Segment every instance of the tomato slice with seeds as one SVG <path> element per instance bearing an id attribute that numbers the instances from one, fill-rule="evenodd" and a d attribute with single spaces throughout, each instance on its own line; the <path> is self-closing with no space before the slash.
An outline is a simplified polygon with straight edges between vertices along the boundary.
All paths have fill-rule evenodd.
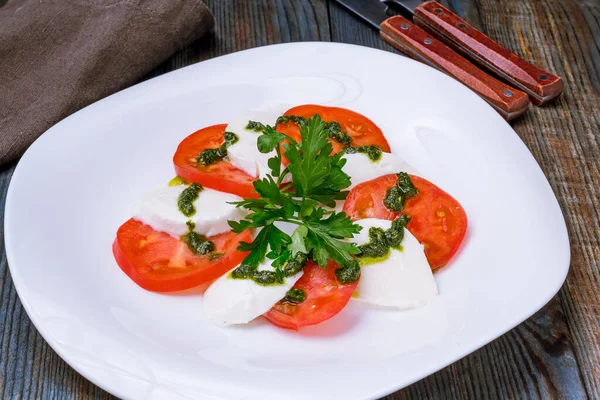
<path id="1" fill-rule="evenodd" d="M 234 194 L 244 198 L 257 198 L 258 194 L 254 191 L 253 182 L 255 178 L 234 166 L 229 162 L 223 160 L 207 166 L 199 165 L 196 158 L 204 150 L 218 147 L 225 141 L 223 137 L 227 124 L 220 124 L 207 127 L 197 131 L 185 138 L 179 145 L 173 157 L 176 174 L 188 182 L 196 182 L 206 187 L 220 191 Z"/>
<path id="2" fill-rule="evenodd" d="M 379 147 L 385 152 L 390 152 L 390 147 L 381 130 L 374 122 L 361 114 L 344 108 L 308 104 L 294 107 L 286 111 L 284 115 L 291 116 L 298 116 L 309 118 L 317 114 L 326 122 L 338 122 L 343 130 L 349 134 L 352 138 L 351 146 L 374 145 Z M 288 122 L 277 125 L 277 131 L 284 133 L 296 140 L 300 141 L 301 137 L 299 128 L 294 122 Z M 337 153 L 343 149 L 344 145 L 334 140 L 329 139 L 333 146 L 333 153 Z"/>
<path id="3" fill-rule="evenodd" d="M 283 300 L 274 305 L 264 316 L 269 322 L 279 327 L 297 330 L 303 326 L 315 325 L 329 319 L 340 312 L 347 304 L 358 284 L 358 280 L 351 284 L 343 284 L 338 281 L 335 275 L 335 270 L 340 267 L 332 261 L 325 268 L 321 267 L 309 260 L 304 269 L 304 275 L 295 283 L 294 288 L 304 290 L 306 294 L 306 300 L 299 304 L 293 304 Z"/>
<path id="4" fill-rule="evenodd" d="M 394 212 L 385 207 L 383 201 L 389 188 L 395 185 L 398 177 L 394 174 L 390 174 L 359 184 L 351 190 L 342 209 L 354 220 L 369 218 L 392 220 L 401 214 L 407 214 L 411 216 L 411 221 L 406 228 L 424 245 L 426 257 L 432 269 L 436 269 L 446 265 L 459 248 L 467 229 L 468 221 L 466 213 L 458 201 L 437 186 L 422 178 L 410 175 L 411 182 L 418 190 L 418 195 L 406 201 L 404 208 L 401 212 Z"/>
<path id="5" fill-rule="evenodd" d="M 249 230 L 243 232 L 238 235 L 233 232 L 227 232 L 207 238 L 214 243 L 214 250 L 211 254 L 200 256 L 193 253 L 186 244 L 166 233 L 157 231 L 139 221 L 130 218 L 118 229 L 116 238 L 113 244 L 113 254 L 119 266 L 133 281 L 146 290 L 158 292 L 168 292 L 179 291 L 191 288 L 219 277 L 240 263 L 248 253 L 236 250 L 241 241 L 252 242 L 252 236 Z M 211 261 L 211 255 L 221 254 Z"/>

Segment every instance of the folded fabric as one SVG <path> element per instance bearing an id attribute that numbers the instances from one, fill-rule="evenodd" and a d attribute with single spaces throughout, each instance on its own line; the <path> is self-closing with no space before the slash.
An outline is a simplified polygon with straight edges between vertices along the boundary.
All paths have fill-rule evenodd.
<path id="1" fill-rule="evenodd" d="M 34 140 L 54 124 L 74 112 L 135 82 L 174 53 L 214 28 L 214 20 L 209 10 L 200 0 L 9 0 L 0 10 L 0 165 L 18 158 Z M 81 134 L 85 134 L 85 126 L 81 126 Z"/>

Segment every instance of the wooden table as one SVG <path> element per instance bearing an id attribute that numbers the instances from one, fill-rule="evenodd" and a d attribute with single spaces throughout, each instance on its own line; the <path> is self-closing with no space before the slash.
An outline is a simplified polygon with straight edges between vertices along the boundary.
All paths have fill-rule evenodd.
<path id="1" fill-rule="evenodd" d="M 572 255 L 571 269 L 565 284 L 557 296 L 543 309 L 527 321 L 485 347 L 439 372 L 389 396 L 388 399 L 566 398 L 571 399 L 600 398 L 600 41 L 600 0 L 456 0 L 451 2 L 456 12 L 487 34 L 518 54 L 563 77 L 566 86 L 563 96 L 549 106 L 533 109 L 512 124 L 543 169 L 558 198 L 568 226 Z M 177 54 L 150 74 L 148 78 L 206 59 L 244 49 L 275 43 L 298 41 L 333 41 L 358 44 L 397 52 L 380 40 L 375 32 L 330 0 L 204 0 L 214 12 L 218 27 L 216 32 Z M 110 398 L 108 394 L 79 375 L 57 356 L 35 329 L 21 306 L 10 277 L 4 250 L 4 239 L 0 242 L 0 398 Z M 15 166 L 0 167 L 0 206 L 3 210 L 6 191 Z M 0 236 L 3 235 L 3 211 L 0 219 Z M 390 79 L 400 72 L 390 71 Z"/>

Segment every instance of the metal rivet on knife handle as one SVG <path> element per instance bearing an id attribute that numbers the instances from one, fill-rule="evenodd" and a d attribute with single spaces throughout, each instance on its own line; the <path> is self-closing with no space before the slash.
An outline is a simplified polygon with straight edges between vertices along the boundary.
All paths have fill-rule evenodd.
<path id="1" fill-rule="evenodd" d="M 380 27 L 380 33 L 383 39 L 411 57 L 437 68 L 458 80 L 482 97 L 504 117 L 509 120 L 514 118 L 526 111 L 530 103 L 528 96 L 523 92 L 515 89 L 497 80 L 471 63 L 438 40 L 433 40 L 430 34 L 417 26 L 411 24 L 409 29 L 405 30 L 401 27 L 405 24 L 410 25 L 409 21 L 400 16 L 394 16 L 385 20 Z"/>
<path id="2" fill-rule="evenodd" d="M 400 28 L 404 30 L 410 29 L 409 28 L 409 24 L 404 23 L 400 25 Z"/>
<path id="3" fill-rule="evenodd" d="M 472 59 L 483 67 L 488 69 L 507 81 L 510 85 L 526 92 L 535 104 L 540 105 L 550 101 L 560 95 L 563 89 L 563 82 L 561 78 L 536 66 L 514 54 L 473 27 L 439 3 L 432 1 L 426 1 L 414 9 L 414 21 L 416 25 L 424 29 L 453 49 Z"/>

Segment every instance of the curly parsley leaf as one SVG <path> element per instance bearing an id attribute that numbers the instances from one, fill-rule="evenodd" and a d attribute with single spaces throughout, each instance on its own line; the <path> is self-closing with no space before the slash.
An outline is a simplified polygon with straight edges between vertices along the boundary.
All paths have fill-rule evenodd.
<path id="1" fill-rule="evenodd" d="M 309 230 L 306 239 L 306 244 L 309 251 L 311 257 L 315 263 L 323 267 L 327 265 L 328 261 L 331 257 L 326 245 L 325 241 L 317 234 L 311 230 Z"/>
<path id="2" fill-rule="evenodd" d="M 332 193 L 349 187 L 351 183 L 349 176 L 343 171 L 343 166 L 346 164 L 347 160 L 343 157 L 343 153 L 338 153 L 332 157 L 331 162 L 331 168 L 322 188 L 325 189 L 330 190 Z"/>
<path id="3" fill-rule="evenodd" d="M 281 172 L 281 161 L 279 157 L 275 156 L 276 157 L 269 158 L 267 164 L 271 171 L 272 176 L 277 177 L 279 177 Z"/>
<path id="4" fill-rule="evenodd" d="M 306 121 L 300 124 L 300 129 L 302 140 L 298 146 L 284 145 L 284 153 L 290 162 L 288 168 L 292 174 L 292 180 L 295 190 L 295 194 L 299 197 L 313 199 L 330 207 L 335 207 L 335 200 L 345 199 L 347 192 L 341 191 L 351 185 L 350 179 L 342 169 L 346 162 L 342 154 L 331 155 L 333 148 L 328 139 L 327 124 L 316 114 Z"/>
<path id="5" fill-rule="evenodd" d="M 297 195 L 301 197 L 308 197 L 311 190 L 321 185 L 328 174 L 331 167 L 331 157 L 332 147 L 328 140 L 325 124 L 318 115 L 316 115 L 300 126 L 302 141 L 298 146 L 286 145 L 284 153 L 289 161 L 288 168 L 292 174 L 292 180 Z"/>
<path id="6" fill-rule="evenodd" d="M 291 256 L 290 251 L 286 250 L 285 249 L 280 255 L 273 259 L 272 267 L 278 268 L 291 258 Z M 275 254 L 274 251 L 273 254 Z"/>
<path id="7" fill-rule="evenodd" d="M 242 265 L 246 265 L 251 267 L 255 267 L 262 263 L 267 255 L 268 249 L 270 249 L 269 258 L 276 259 L 280 256 L 291 242 L 291 237 L 272 224 L 262 228 L 252 243 L 242 242 L 238 248 L 240 251 L 250 251 L 250 254 L 242 261 Z"/>
<path id="8" fill-rule="evenodd" d="M 349 238 L 360 231 L 361 227 L 355 224 L 347 217 L 345 213 L 332 213 L 327 219 L 316 219 L 312 218 L 306 221 L 305 225 L 308 230 L 307 238 L 311 249 L 313 258 L 318 265 L 325 266 L 328 258 L 330 258 L 343 267 L 354 259 L 350 256 L 361 252 L 354 243 L 346 242 L 340 239 Z"/>
<path id="9" fill-rule="evenodd" d="M 292 258 L 309 256 L 318 264 L 325 267 L 331 259 L 342 267 L 349 266 L 360 251 L 356 245 L 345 240 L 359 232 L 361 227 L 353 223 L 345 214 L 324 209 L 321 205 L 334 207 L 336 200 L 345 199 L 348 192 L 343 190 L 350 186 L 350 178 L 342 171 L 346 161 L 341 154 L 332 155 L 333 148 L 328 139 L 329 134 L 328 125 L 317 115 L 299 122 L 302 141 L 298 142 L 266 125 L 257 143 L 260 152 L 267 153 L 276 150 L 277 155 L 267 161 L 272 173 L 254 182 L 255 191 L 261 197 L 257 199 L 246 199 L 232 204 L 250 211 L 244 220 L 238 222 L 228 221 L 234 232 L 239 232 L 249 228 L 262 228 L 252 243 L 242 243 L 238 249 L 250 252 L 241 265 L 257 266 L 266 258 L 272 261 L 272 265 L 275 269 L 293 262 Z M 291 237 L 274 225 L 277 222 L 288 222 L 298 225 Z M 288 166 L 281 171 L 282 156 L 279 145 L 283 142 L 284 156 L 289 160 Z M 285 177 L 291 173 L 291 184 L 282 184 Z"/>
<path id="10" fill-rule="evenodd" d="M 299 252 L 307 254 L 308 252 L 305 243 L 306 237 L 308 233 L 308 229 L 305 225 L 301 225 L 296 228 L 291 237 L 291 243 L 288 247 L 291 254 L 295 254 Z"/>
<path id="11" fill-rule="evenodd" d="M 287 234 L 278 228 L 274 225 L 270 225 L 269 228 L 270 228 L 268 240 L 270 248 L 275 254 L 279 256 L 288 246 L 291 242 L 291 237 Z"/>
<path id="12" fill-rule="evenodd" d="M 271 152 L 276 149 L 281 142 L 288 138 L 285 134 L 278 132 L 271 126 L 266 126 L 263 131 L 262 135 L 258 136 L 257 143 L 258 150 L 262 153 L 267 153 Z"/>
<path id="13" fill-rule="evenodd" d="M 286 203 L 284 198 L 278 187 L 277 183 L 273 179 L 271 175 L 266 177 L 255 181 L 253 183 L 255 190 L 262 198 L 270 200 L 270 202 L 276 205 L 284 206 Z"/>
<path id="14" fill-rule="evenodd" d="M 233 232 L 238 233 L 240 233 L 247 229 L 252 227 L 252 223 L 250 221 L 244 220 L 238 221 L 240 222 L 229 220 L 228 223 L 230 227 L 231 227 Z"/>
<path id="15" fill-rule="evenodd" d="M 345 212 L 335 212 L 331 214 L 325 220 L 320 217 L 317 219 L 312 216 L 305 222 L 309 228 L 313 225 L 321 229 L 329 235 L 335 238 L 342 239 L 350 237 L 360 232 L 361 228 L 358 224 L 354 224 L 352 220 L 348 218 Z"/>
<path id="16" fill-rule="evenodd" d="M 241 242 L 237 250 L 244 251 L 250 251 L 250 253 L 246 256 L 242 262 L 242 264 L 247 266 L 254 267 L 261 263 L 264 259 L 267 252 L 268 244 L 267 237 L 269 233 L 269 229 L 264 228 L 260 231 L 252 243 Z"/>

